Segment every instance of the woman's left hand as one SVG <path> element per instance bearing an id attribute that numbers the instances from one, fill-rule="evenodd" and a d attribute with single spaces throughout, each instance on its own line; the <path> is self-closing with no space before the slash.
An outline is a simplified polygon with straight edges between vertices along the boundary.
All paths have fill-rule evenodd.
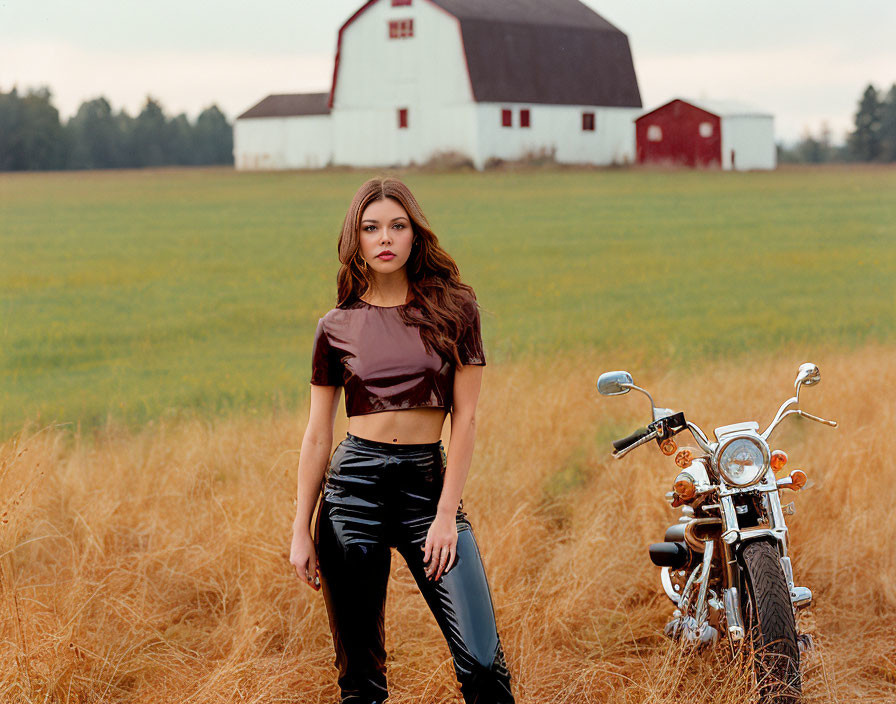
<path id="1" fill-rule="evenodd" d="M 455 515 L 449 515 L 437 514 L 428 531 L 425 543 L 422 547 L 424 551 L 423 562 L 428 565 L 425 570 L 426 578 L 436 581 L 451 568 L 456 559 L 456 549 L 458 537 Z"/>

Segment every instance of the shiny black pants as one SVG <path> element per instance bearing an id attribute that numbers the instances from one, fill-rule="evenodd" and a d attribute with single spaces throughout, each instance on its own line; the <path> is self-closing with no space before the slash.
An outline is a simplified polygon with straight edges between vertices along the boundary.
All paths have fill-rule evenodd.
<path id="1" fill-rule="evenodd" d="M 332 632 L 343 704 L 383 702 L 388 697 L 384 642 L 384 613 L 392 547 L 396 547 L 406 562 L 447 641 L 454 660 L 455 669 L 466 704 L 502 704 L 514 702 L 510 689 L 510 678 L 498 635 L 488 583 L 470 524 L 460 508 L 457 513 L 457 556 L 454 566 L 435 583 L 425 578 L 422 547 L 437 508 L 445 466 L 441 442 L 422 445 L 392 445 L 349 436 L 334 451 L 326 477 L 317 531 L 318 554 L 321 582 Z"/>

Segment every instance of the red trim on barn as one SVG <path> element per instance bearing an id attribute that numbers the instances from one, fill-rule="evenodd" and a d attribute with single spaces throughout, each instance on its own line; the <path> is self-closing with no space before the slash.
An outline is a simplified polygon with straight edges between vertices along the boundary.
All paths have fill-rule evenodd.
<path id="1" fill-rule="evenodd" d="M 676 99 L 636 119 L 637 163 L 721 168 L 721 120 L 720 116 L 680 99 Z"/>
<path id="2" fill-rule="evenodd" d="M 332 111 L 339 72 L 342 39 L 344 31 L 352 23 L 363 13 L 380 0 L 368 0 L 365 4 L 354 13 L 340 28 L 338 33 L 336 54 L 334 64 L 333 76 L 330 94 L 328 102 L 328 106 Z M 435 3 L 431 0 L 427 0 L 431 6 L 442 12 L 455 20 L 458 28 L 458 32 L 461 42 L 461 46 L 465 69 L 467 74 L 470 88 L 470 93 L 475 103 L 477 101 L 473 89 L 472 79 L 470 74 L 460 21 L 457 17 Z"/>

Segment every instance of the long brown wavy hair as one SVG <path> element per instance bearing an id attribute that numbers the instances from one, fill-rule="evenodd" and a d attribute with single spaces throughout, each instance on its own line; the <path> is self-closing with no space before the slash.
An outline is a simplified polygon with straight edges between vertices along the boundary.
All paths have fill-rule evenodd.
<path id="1" fill-rule="evenodd" d="M 338 256 L 342 265 L 337 276 L 337 307 L 345 308 L 357 302 L 373 283 L 360 252 L 360 230 L 362 214 L 370 203 L 390 198 L 402 206 L 410 219 L 414 236 L 412 249 L 406 268 L 413 305 L 403 306 L 398 310 L 405 323 L 419 327 L 422 340 L 428 351 L 435 351 L 443 358 L 461 364 L 457 349 L 457 343 L 469 318 L 463 307 L 476 304 L 473 288 L 461 282 L 458 267 L 453 259 L 440 245 L 415 197 L 403 182 L 393 177 L 371 179 L 362 185 L 355 195 L 347 212 L 338 244 Z"/>

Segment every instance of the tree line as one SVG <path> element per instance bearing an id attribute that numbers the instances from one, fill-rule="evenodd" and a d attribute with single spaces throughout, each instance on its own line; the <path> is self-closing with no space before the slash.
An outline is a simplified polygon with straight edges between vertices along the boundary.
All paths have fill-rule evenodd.
<path id="1" fill-rule="evenodd" d="M 75 115 L 63 123 L 47 88 L 32 89 L 21 96 L 15 87 L 9 93 L 0 92 L 0 171 L 120 168 L 177 165 L 233 164 L 233 143 L 232 126 L 216 105 L 206 108 L 191 122 L 184 113 L 169 118 L 158 100 L 148 97 L 140 113 L 134 118 L 122 109 L 116 112 L 104 96 L 83 102 Z"/>
<path id="2" fill-rule="evenodd" d="M 216 105 L 203 110 L 192 123 L 184 113 L 169 118 L 158 100 L 148 97 L 140 113 L 134 118 L 122 109 L 116 112 L 104 97 L 85 101 L 74 116 L 62 123 L 48 88 L 33 89 L 22 95 L 14 88 L 6 94 L 0 90 L 0 171 L 115 168 L 178 165 L 233 164 L 233 127 Z M 869 84 L 860 98 L 854 118 L 854 126 L 843 145 L 835 144 L 829 126 L 823 124 L 817 136 L 808 131 L 794 146 L 778 145 L 779 162 L 786 163 L 866 162 L 896 162 L 896 83 L 884 94 Z"/>
<path id="3" fill-rule="evenodd" d="M 779 161 L 786 163 L 866 162 L 896 163 L 896 84 L 892 85 L 885 95 L 869 83 L 860 98 L 854 118 L 854 129 L 847 136 L 845 143 L 841 145 L 834 145 L 830 127 L 823 123 L 817 136 L 807 130 L 800 141 L 792 147 L 779 146 Z"/>

